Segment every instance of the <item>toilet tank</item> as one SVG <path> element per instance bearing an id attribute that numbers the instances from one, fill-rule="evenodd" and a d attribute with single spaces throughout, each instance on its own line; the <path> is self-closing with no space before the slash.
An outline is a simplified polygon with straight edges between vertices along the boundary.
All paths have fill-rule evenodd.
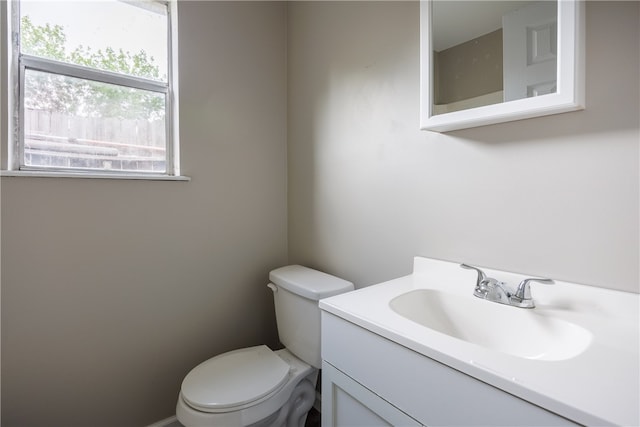
<path id="1" fill-rule="evenodd" d="M 317 303 L 320 299 L 346 292 L 355 289 L 352 283 L 334 276 L 313 269 L 298 265 L 292 265 L 279 268 L 270 272 L 269 277 L 271 282 L 269 286 L 274 292 L 275 311 L 279 338 L 288 350 L 307 363 L 319 369 L 321 365 L 320 338 L 320 310 Z"/>

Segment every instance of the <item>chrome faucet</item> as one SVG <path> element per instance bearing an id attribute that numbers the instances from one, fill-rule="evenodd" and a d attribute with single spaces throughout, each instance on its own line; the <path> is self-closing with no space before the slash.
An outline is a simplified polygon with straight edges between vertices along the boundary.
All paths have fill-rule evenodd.
<path id="1" fill-rule="evenodd" d="M 530 282 L 536 282 L 549 284 L 553 284 L 554 280 L 543 278 L 529 278 L 521 281 L 516 290 L 514 291 L 505 283 L 489 277 L 479 268 L 465 264 L 460 264 L 460 267 L 477 271 L 477 280 L 474 292 L 474 296 L 494 302 L 522 308 L 534 308 L 535 304 L 531 296 L 530 286 Z"/>

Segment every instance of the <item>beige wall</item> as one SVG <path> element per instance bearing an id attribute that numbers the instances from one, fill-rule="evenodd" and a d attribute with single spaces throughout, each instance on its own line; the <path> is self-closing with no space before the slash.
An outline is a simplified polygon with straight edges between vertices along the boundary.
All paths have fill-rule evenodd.
<path id="1" fill-rule="evenodd" d="M 639 2 L 586 2 L 587 110 L 442 134 L 418 131 L 419 79 L 419 2 L 298 2 L 289 4 L 288 65 L 289 80 L 288 161 L 289 187 L 289 261 L 309 264 L 332 272 L 363 286 L 410 273 L 414 254 L 636 292 L 639 288 L 639 6 Z"/>
<path id="2" fill-rule="evenodd" d="M 503 33 L 502 28 L 441 51 L 433 51 L 434 69 L 434 104 L 446 104 L 496 92 L 503 90 Z"/>
<path id="3" fill-rule="evenodd" d="M 266 287 L 269 269 L 286 264 L 286 83 L 285 62 L 286 12 L 284 4 L 271 2 L 245 3 L 179 2 L 182 171 L 193 179 L 190 183 L 2 177 L 2 426 L 144 426 L 175 414 L 176 399 L 183 376 L 201 360 L 230 349 L 263 343 L 277 345 L 271 292 Z"/>

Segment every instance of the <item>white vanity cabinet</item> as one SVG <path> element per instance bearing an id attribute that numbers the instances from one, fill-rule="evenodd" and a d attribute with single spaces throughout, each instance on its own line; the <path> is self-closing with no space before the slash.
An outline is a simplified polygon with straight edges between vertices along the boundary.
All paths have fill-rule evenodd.
<path id="1" fill-rule="evenodd" d="M 323 388 L 323 395 L 330 396 L 328 407 L 323 406 L 323 414 L 330 413 L 331 417 L 322 417 L 323 426 L 360 426 L 364 427 L 379 426 L 422 426 L 419 422 L 368 389 L 327 362 L 322 364 L 323 374 L 323 387 L 326 385 L 327 389 Z"/>
<path id="2" fill-rule="evenodd" d="M 555 280 L 554 286 L 536 286 L 532 296 L 536 308 L 521 308 L 476 298 L 473 291 L 478 274 L 455 263 L 415 256 L 412 274 L 320 300 L 322 323 L 323 395 L 322 417 L 324 426 L 424 425 L 429 426 L 576 426 L 640 426 L 640 324 L 639 320 L 640 295 Z M 531 276 L 484 268 L 487 276 L 508 284 L 522 283 Z"/>
<path id="3" fill-rule="evenodd" d="M 443 425 L 542 426 L 576 426 L 573 422 L 458 371 L 381 336 L 327 311 L 322 311 L 322 423 L 323 427 L 339 426 L 439 426 Z"/>

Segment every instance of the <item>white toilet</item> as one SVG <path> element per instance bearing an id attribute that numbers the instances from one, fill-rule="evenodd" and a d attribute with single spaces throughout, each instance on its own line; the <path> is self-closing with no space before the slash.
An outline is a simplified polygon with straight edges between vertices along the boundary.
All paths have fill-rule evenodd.
<path id="1" fill-rule="evenodd" d="M 275 310 L 279 337 L 285 349 L 274 351 L 263 345 L 228 352 L 214 357 L 195 367 L 183 380 L 176 410 L 177 419 L 186 427 L 223 426 L 227 427 L 244 426 L 274 426 L 301 427 L 315 400 L 315 389 L 318 372 L 321 366 L 320 341 L 320 312 L 317 300 L 354 289 L 353 284 L 337 277 L 298 265 L 292 265 L 270 271 L 268 287 L 274 292 Z"/>

